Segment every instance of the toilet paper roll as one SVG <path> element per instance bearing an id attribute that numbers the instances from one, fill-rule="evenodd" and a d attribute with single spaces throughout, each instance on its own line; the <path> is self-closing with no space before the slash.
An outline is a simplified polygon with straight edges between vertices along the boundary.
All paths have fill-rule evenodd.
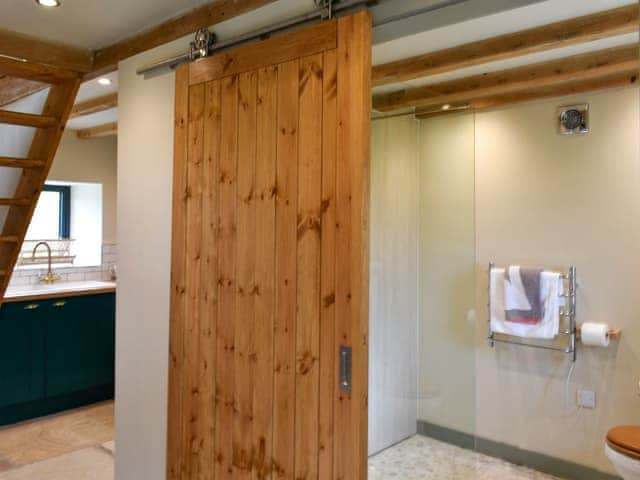
<path id="1" fill-rule="evenodd" d="M 584 345 L 591 346 L 608 347 L 610 340 L 608 334 L 609 328 L 608 324 L 590 323 L 584 323 L 581 328 L 581 341 Z"/>

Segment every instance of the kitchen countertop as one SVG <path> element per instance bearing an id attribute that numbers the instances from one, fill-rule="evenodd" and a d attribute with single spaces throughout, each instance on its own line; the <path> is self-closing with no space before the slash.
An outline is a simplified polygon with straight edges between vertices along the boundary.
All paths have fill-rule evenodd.
<path id="1" fill-rule="evenodd" d="M 78 282 L 63 282 L 51 284 L 42 284 L 11 287 L 7 289 L 3 302 L 11 302 L 41 300 L 52 298 L 66 297 L 107 293 L 111 293 L 115 292 L 116 286 L 116 282 L 100 281 L 82 281 Z"/>

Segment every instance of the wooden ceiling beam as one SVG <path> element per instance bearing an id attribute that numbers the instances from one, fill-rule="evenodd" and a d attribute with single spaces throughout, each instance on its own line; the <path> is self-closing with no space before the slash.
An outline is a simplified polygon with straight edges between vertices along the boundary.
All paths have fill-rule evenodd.
<path id="1" fill-rule="evenodd" d="M 375 96 L 373 102 L 374 110 L 385 112 L 410 107 L 429 107 L 446 104 L 455 104 L 473 98 L 485 97 L 519 92 L 541 87 L 553 86 L 578 80 L 585 80 L 603 77 L 619 73 L 638 72 L 640 65 L 637 45 L 633 44 L 573 56 L 512 69 L 468 77 L 441 83 Z"/>
<path id="2" fill-rule="evenodd" d="M 0 75 L 4 75 L 24 79 L 50 84 L 64 83 L 78 78 L 82 75 L 77 72 L 61 68 L 54 66 L 46 65 L 13 59 L 0 56 Z M 1 52 L 3 47 L 0 47 Z"/>
<path id="3" fill-rule="evenodd" d="M 69 118 L 74 118 L 107 110 L 116 107 L 118 103 L 118 92 L 106 95 L 78 103 L 73 108 Z"/>
<path id="4" fill-rule="evenodd" d="M 638 31 L 639 7 L 635 4 L 530 29 L 466 44 L 373 67 L 373 85 L 376 86 L 405 81 L 447 72 L 476 65 L 482 64 L 592 41 L 617 35 Z"/>
<path id="5" fill-rule="evenodd" d="M 84 129 L 76 130 L 78 138 L 83 139 L 87 139 L 108 136 L 117 135 L 117 122 L 107 124 L 98 126 Z"/>
<path id="6" fill-rule="evenodd" d="M 70 71 L 86 73 L 93 69 L 93 53 L 89 50 L 82 49 L 61 44 L 42 40 L 32 36 L 6 30 L 0 28 L 0 56 L 26 61 L 33 64 L 38 64 L 42 66 L 50 66 Z"/>
<path id="7" fill-rule="evenodd" d="M 444 110 L 441 105 L 417 109 L 415 113 L 416 118 L 421 119 L 430 118 L 435 116 L 446 115 L 463 111 L 474 111 L 549 98 L 572 95 L 608 89 L 637 85 L 639 77 L 637 71 L 627 73 L 616 74 L 600 78 L 584 80 L 578 80 L 565 84 L 533 88 L 525 91 L 501 95 L 497 95 L 480 98 L 470 98 L 464 103 L 452 106 L 450 109 Z"/>
<path id="8" fill-rule="evenodd" d="M 199 29 L 213 25 L 274 2 L 276 0 L 216 0 L 195 9 L 177 18 L 167 21 L 144 32 L 110 46 L 95 51 L 93 71 L 87 78 L 92 78 L 117 69 L 118 62 L 142 52 L 154 48 L 192 33 Z"/>

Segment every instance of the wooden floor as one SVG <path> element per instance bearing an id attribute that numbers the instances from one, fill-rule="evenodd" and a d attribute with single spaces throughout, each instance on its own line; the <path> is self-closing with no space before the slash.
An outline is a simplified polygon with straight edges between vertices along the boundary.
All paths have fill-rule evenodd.
<path id="1" fill-rule="evenodd" d="M 113 402 L 107 402 L 7 427 L 0 428 L 0 480 L 113 480 L 114 476 L 113 460 L 114 447 L 114 413 Z"/>

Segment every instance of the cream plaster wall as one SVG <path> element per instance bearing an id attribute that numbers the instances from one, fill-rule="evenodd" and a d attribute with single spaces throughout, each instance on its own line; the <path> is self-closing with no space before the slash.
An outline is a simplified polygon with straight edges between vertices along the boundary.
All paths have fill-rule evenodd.
<path id="1" fill-rule="evenodd" d="M 54 160 L 48 179 L 55 181 L 97 183 L 102 184 L 103 223 L 102 228 L 104 243 L 116 243 L 116 194 L 117 172 L 117 140 L 115 136 L 90 139 L 79 139 L 74 131 L 67 130 L 64 134 Z"/>
<path id="2" fill-rule="evenodd" d="M 476 197 L 477 313 L 476 355 L 477 435 L 579 463 L 608 472 L 613 471 L 604 454 L 604 440 L 607 430 L 614 425 L 640 423 L 640 399 L 637 392 L 640 375 L 640 301 L 637 290 L 640 272 L 640 102 L 638 87 L 546 101 L 476 114 Z M 606 322 L 623 330 L 622 338 L 606 350 L 580 346 L 565 408 L 565 382 L 571 363 L 566 355 L 518 347 L 500 346 L 493 351 L 486 346 L 486 266 L 491 260 L 500 264 L 531 264 L 560 268 L 575 264 L 578 275 L 578 322 Z M 584 102 L 590 105 L 591 131 L 588 135 L 567 137 L 556 133 L 556 110 L 558 106 Z M 597 409 L 575 411 L 576 388 L 593 389 L 597 395 Z"/>

